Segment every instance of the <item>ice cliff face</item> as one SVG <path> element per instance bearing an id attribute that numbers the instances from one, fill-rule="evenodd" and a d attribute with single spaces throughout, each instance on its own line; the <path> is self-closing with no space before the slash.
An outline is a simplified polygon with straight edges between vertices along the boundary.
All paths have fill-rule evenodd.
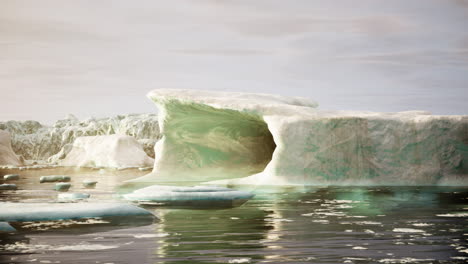
<path id="1" fill-rule="evenodd" d="M 11 145 L 11 141 L 10 134 L 6 131 L 0 130 L 0 165 L 14 165 L 16 166 L 23 165 L 23 162 L 22 157 L 16 155 L 13 150 Z"/>
<path id="2" fill-rule="evenodd" d="M 59 162 L 60 165 L 67 166 L 96 167 L 112 167 L 116 168 L 121 167 L 142 167 L 153 166 L 154 160 L 147 156 L 140 144 L 134 137 L 122 135 L 106 135 L 104 136 L 92 136 L 78 137 L 74 142 L 69 153 L 67 153 L 65 158 Z"/>
<path id="3" fill-rule="evenodd" d="M 156 115 L 152 114 L 135 114 L 131 115 L 121 115 L 109 118 L 80 120 L 73 116 L 70 116 L 63 120 L 59 120 L 51 127 L 42 125 L 38 122 L 34 121 L 14 121 L 0 122 L 0 128 L 9 132 L 12 136 L 12 142 L 13 150 L 18 154 L 29 160 L 49 160 L 49 162 L 54 162 L 65 157 L 74 141 L 77 137 L 84 136 L 90 136 L 120 134 L 132 136 L 136 138 L 143 146 L 148 155 L 154 157 L 153 147 L 159 136 L 159 128 Z"/>
<path id="4" fill-rule="evenodd" d="M 216 183 L 237 184 L 261 184 L 265 185 L 286 184 L 387 184 L 391 185 L 450 184 L 468 184 L 468 116 L 434 116 L 420 111 L 393 113 L 383 113 L 340 111 L 319 111 L 315 103 L 302 98 L 289 98 L 259 94 L 221 93 L 204 91 L 163 89 L 153 91 L 148 95 L 160 109 L 159 124 L 163 136 L 156 146 L 156 160 L 153 172 L 137 181 L 212 180 L 226 179 Z"/>

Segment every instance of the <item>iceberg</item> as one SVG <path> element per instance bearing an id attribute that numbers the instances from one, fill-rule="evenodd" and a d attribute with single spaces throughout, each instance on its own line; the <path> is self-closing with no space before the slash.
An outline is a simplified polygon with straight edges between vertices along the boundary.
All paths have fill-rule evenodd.
<path id="1" fill-rule="evenodd" d="M 0 203 L 0 222 L 19 222 L 40 221 L 57 220 L 78 219 L 102 217 L 135 216 L 147 216 L 155 218 L 155 216 L 146 210 L 130 204 L 120 203 L 107 203 L 103 202 L 99 203 L 14 203 L 6 202 L 4 203 Z"/>
<path id="2" fill-rule="evenodd" d="M 60 163 L 63 166 L 99 167 L 111 167 L 115 168 L 126 167 L 142 167 L 151 166 L 155 161 L 145 153 L 140 143 L 134 137 L 123 135 L 108 135 L 106 136 L 95 136 L 79 137 L 74 141 L 72 149 Z"/>
<path id="3" fill-rule="evenodd" d="M 334 184 L 357 185 L 413 185 L 468 184 L 468 116 L 458 115 L 448 116 L 432 115 L 423 111 L 412 111 L 393 113 L 383 113 L 356 111 L 326 111 L 318 109 L 316 103 L 307 99 L 262 94 L 218 92 L 175 89 L 156 89 L 147 95 L 159 108 L 159 124 L 162 137 L 155 145 L 156 157 L 152 173 L 132 181 L 140 182 L 205 181 L 213 184 L 254 185 L 325 185 Z"/>
<path id="4" fill-rule="evenodd" d="M 153 185 L 151 186 L 136 190 L 123 196 L 127 200 L 139 202 L 143 204 L 169 205 L 172 206 L 191 206 L 195 207 L 226 206 L 233 207 L 241 205 L 250 199 L 255 196 L 251 192 L 239 191 L 233 189 L 221 187 L 201 186 L 188 187 Z"/>
<path id="5" fill-rule="evenodd" d="M 10 165 L 19 166 L 23 165 L 24 162 L 21 156 L 16 155 L 12 148 L 11 141 L 11 137 L 9 132 L 2 130 L 0 130 L 0 165 Z"/>

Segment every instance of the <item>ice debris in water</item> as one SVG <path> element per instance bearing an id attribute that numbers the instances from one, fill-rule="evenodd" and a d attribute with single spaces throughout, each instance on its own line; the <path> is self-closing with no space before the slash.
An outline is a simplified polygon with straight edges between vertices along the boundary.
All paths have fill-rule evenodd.
<path id="1" fill-rule="evenodd" d="M 208 201 L 212 202 L 221 201 L 228 201 L 237 202 L 241 204 L 254 196 L 255 195 L 249 192 L 239 191 L 233 189 L 221 187 L 201 186 L 187 187 L 154 185 L 148 187 L 136 190 L 129 194 L 124 195 L 125 199 L 133 201 L 166 202 L 197 202 Z"/>
<path id="2" fill-rule="evenodd" d="M 40 179 L 40 183 L 49 182 L 68 182 L 72 179 L 68 176 L 60 175 L 51 175 L 49 176 L 41 176 Z"/>
<path id="3" fill-rule="evenodd" d="M 16 229 L 12 227 L 9 223 L 5 222 L 0 222 L 0 233 L 2 233 L 15 232 L 16 230 Z"/>
<path id="4" fill-rule="evenodd" d="M 82 182 L 83 186 L 83 187 L 88 188 L 95 188 L 95 187 L 97 183 L 97 181 L 91 180 L 85 180 Z"/>
<path id="5" fill-rule="evenodd" d="M 76 225 L 86 225 L 107 224 L 111 222 L 107 221 L 106 221 L 99 218 L 85 218 L 87 219 L 67 220 L 42 221 L 32 222 L 34 221 L 28 222 L 22 222 L 21 228 L 24 229 L 31 229 L 35 230 L 42 231 L 53 229 L 57 229 L 65 227 L 68 227 Z"/>
<path id="6" fill-rule="evenodd" d="M 442 217 L 468 217 L 468 213 L 464 213 L 460 212 L 461 213 L 441 214 L 437 214 L 437 216 Z"/>
<path id="7" fill-rule="evenodd" d="M 410 233 L 424 233 L 425 231 L 420 229 L 404 228 L 395 228 L 394 227 L 393 232 Z"/>
<path id="8" fill-rule="evenodd" d="M 423 262 L 434 261 L 434 259 L 421 259 L 411 258 L 407 257 L 409 258 L 395 259 L 382 259 L 377 262 L 384 263 L 412 263 Z"/>
<path id="9" fill-rule="evenodd" d="M 86 199 L 90 197 L 90 194 L 84 193 L 59 193 L 57 197 L 59 201 L 73 201 Z"/>
<path id="10" fill-rule="evenodd" d="M 227 262 L 229 263 L 250 263 L 251 259 L 249 258 L 239 258 L 237 259 L 232 259 Z"/>
<path id="11" fill-rule="evenodd" d="M 140 171 L 148 171 L 153 169 L 153 167 L 142 167 L 138 168 Z"/>
<path id="12" fill-rule="evenodd" d="M 36 221 L 75 219 L 102 217 L 129 216 L 148 216 L 155 217 L 149 211 L 130 204 L 120 203 L 107 203 L 103 202 L 97 203 L 14 203 L 6 202 L 4 203 L 0 203 L 0 221 L 13 222 Z"/>
<path id="13" fill-rule="evenodd" d="M 16 184 L 0 184 L 0 190 L 16 190 L 17 188 Z"/>
<path id="14" fill-rule="evenodd" d="M 69 183 L 56 183 L 54 189 L 57 191 L 68 191 L 71 186 L 71 184 Z"/>
<path id="15" fill-rule="evenodd" d="M 59 246 L 57 245 L 37 244 L 33 244 L 17 242 L 13 244 L 0 245 L 0 250 L 24 253 L 31 253 L 47 251 L 92 251 L 105 250 L 110 249 L 117 248 L 121 245 L 113 245 L 91 244 L 84 244 L 82 243 L 74 245 L 63 245 Z"/>
<path id="16" fill-rule="evenodd" d="M 144 238 L 158 238 L 165 237 L 169 236 L 169 233 L 159 233 L 157 234 L 136 234 L 132 236 L 135 238 L 139 238 L 137 239 Z"/>
<path id="17" fill-rule="evenodd" d="M 7 174 L 9 175 L 4 175 L 3 178 L 5 181 L 14 180 L 19 180 L 19 175 L 17 174 Z"/>

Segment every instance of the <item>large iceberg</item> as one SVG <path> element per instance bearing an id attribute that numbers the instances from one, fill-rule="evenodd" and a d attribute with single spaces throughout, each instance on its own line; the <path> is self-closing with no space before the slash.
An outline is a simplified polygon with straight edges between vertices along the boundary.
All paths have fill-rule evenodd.
<path id="1" fill-rule="evenodd" d="M 149 93 L 148 97 L 154 101 L 159 109 L 159 124 L 162 137 L 155 146 L 156 158 L 153 172 L 134 181 L 148 182 L 188 180 L 209 181 L 224 179 L 213 183 L 220 184 L 304 185 L 311 184 L 355 184 L 402 185 L 467 184 L 468 164 L 468 116 L 439 116 L 420 111 L 385 113 L 346 111 L 325 111 L 317 109 L 317 104 L 304 98 L 294 98 L 260 94 L 237 93 L 168 89 L 158 89 Z"/>
<path id="2" fill-rule="evenodd" d="M 56 121 L 52 126 L 47 126 L 35 121 L 12 121 L 0 122 L 0 129 L 7 131 L 11 134 L 12 140 L 12 146 L 15 153 L 22 156 L 27 160 L 37 160 L 53 162 L 57 162 L 64 158 L 71 149 L 71 147 L 76 138 L 84 136 L 91 136 L 121 134 L 135 137 L 143 146 L 145 150 L 150 157 L 154 157 L 154 145 L 159 137 L 159 128 L 156 114 L 130 114 L 128 115 L 120 115 L 108 118 L 91 118 L 84 120 L 80 120 L 72 115 L 68 116 L 64 119 Z"/>
<path id="3" fill-rule="evenodd" d="M 60 165 L 67 166 L 96 167 L 112 167 L 116 168 L 123 167 L 143 167 L 150 166 L 154 163 L 154 159 L 150 158 L 144 151 L 140 143 L 134 137 L 123 135 L 107 135 L 105 136 L 96 136 L 78 137 L 75 141 L 70 151 L 60 163 Z"/>
<path id="4" fill-rule="evenodd" d="M 16 155 L 12 148 L 11 143 L 11 139 L 10 135 L 11 134 L 6 131 L 2 130 L 0 130 L 0 165 L 16 165 L 14 166 L 22 165 L 23 163 L 22 157 Z"/>

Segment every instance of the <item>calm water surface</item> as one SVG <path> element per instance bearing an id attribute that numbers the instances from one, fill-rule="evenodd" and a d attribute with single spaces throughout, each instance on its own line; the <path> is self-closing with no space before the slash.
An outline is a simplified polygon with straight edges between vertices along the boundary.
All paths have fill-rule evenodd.
<path id="1" fill-rule="evenodd" d="M 153 223 L 125 219 L 77 221 L 26 223 L 18 226 L 18 233 L 0 235 L 0 263 L 466 263 L 468 259 L 468 187 L 310 187 L 306 188 L 274 188 L 255 189 L 256 197 L 239 208 L 213 210 L 199 209 L 149 208 L 160 220 Z M 0 175 L 17 172 L 23 177 L 18 183 L 19 191 L 0 191 L 0 201 L 31 202 L 55 202 L 56 192 L 52 190 L 53 184 L 38 184 L 41 175 L 64 174 L 72 176 L 72 192 L 87 192 L 91 194 L 90 202 L 117 199 L 116 188 L 122 181 L 146 174 L 137 170 L 78 170 L 58 168 L 24 171 L 0 170 Z M 80 187 L 81 180 L 91 177 L 99 181 L 97 189 L 85 190 Z"/>

